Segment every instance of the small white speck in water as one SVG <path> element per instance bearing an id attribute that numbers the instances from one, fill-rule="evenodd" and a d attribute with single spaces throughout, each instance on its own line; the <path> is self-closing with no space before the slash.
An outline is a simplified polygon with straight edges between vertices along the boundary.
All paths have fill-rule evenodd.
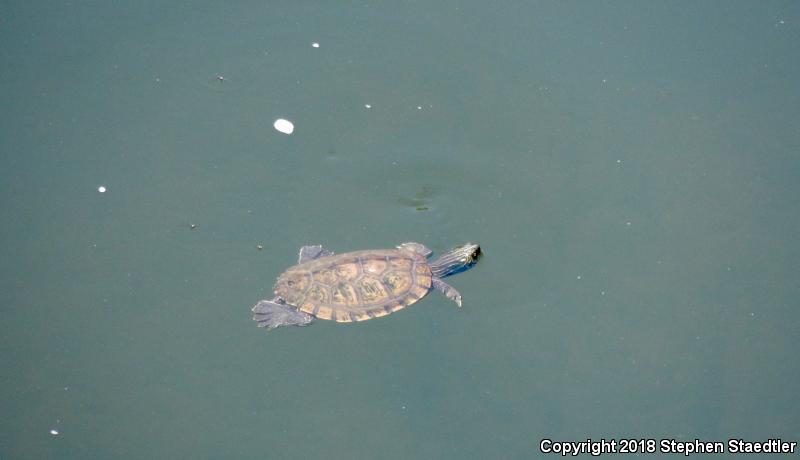
<path id="1" fill-rule="evenodd" d="M 59 431 L 55 429 L 52 429 L 48 432 L 53 436 L 57 436 L 61 433 Z"/>
<path id="2" fill-rule="evenodd" d="M 372 105 L 370 104 L 365 104 L 364 107 L 368 109 L 371 109 L 372 107 Z"/>
<path id="3" fill-rule="evenodd" d="M 321 45 L 317 42 L 314 42 L 310 45 L 314 48 L 319 48 L 320 46 Z"/>
<path id="4" fill-rule="evenodd" d="M 293 123 L 288 120 L 280 118 L 282 119 L 276 119 L 273 125 L 276 130 L 280 132 L 288 135 L 293 133 L 294 127 Z"/>
<path id="5" fill-rule="evenodd" d="M 97 189 L 99 193 L 105 193 L 107 190 L 105 186 L 99 186 Z"/>

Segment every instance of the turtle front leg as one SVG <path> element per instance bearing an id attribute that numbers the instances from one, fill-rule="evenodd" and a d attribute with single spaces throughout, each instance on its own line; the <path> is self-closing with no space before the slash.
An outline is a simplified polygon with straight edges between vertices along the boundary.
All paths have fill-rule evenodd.
<path id="1" fill-rule="evenodd" d="M 462 298 L 459 292 L 454 288 L 445 282 L 438 278 L 433 277 L 432 280 L 432 286 L 437 290 L 442 293 L 448 298 L 452 300 L 460 307 L 462 306 Z"/>

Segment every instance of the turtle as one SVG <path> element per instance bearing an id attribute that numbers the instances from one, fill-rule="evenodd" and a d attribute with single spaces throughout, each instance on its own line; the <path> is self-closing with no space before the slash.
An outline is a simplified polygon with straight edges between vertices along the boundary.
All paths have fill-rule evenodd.
<path id="1" fill-rule="evenodd" d="M 305 246 L 300 249 L 298 264 L 289 268 L 279 276 L 274 287 L 275 298 L 262 300 L 252 307 L 253 318 L 259 326 L 269 330 L 284 326 L 307 326 L 316 318 L 344 323 L 364 321 L 394 313 L 418 301 L 434 289 L 442 293 L 461 307 L 463 298 L 456 289 L 441 279 L 473 267 L 481 253 L 480 245 L 473 243 L 467 243 L 447 252 L 432 262 L 427 261 L 432 251 L 421 243 L 407 242 L 390 249 L 361 250 L 337 255 L 320 245 Z"/>

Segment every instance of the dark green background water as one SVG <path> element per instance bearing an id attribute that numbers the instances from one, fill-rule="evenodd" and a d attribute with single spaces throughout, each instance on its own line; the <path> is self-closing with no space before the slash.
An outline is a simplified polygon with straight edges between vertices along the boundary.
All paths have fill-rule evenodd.
<path id="1" fill-rule="evenodd" d="M 0 459 L 165 458 L 536 458 L 540 440 L 639 437 L 716 440 L 799 438 L 800 248 L 800 6 L 795 2 L 402 2 L 18 2 L 11 1 L 0 10 L 0 370 Z M 438 293 L 393 316 L 351 326 L 324 322 L 266 333 L 251 321 L 249 308 L 270 293 L 274 278 L 295 260 L 299 246 L 319 242 L 338 252 L 391 246 L 412 239 L 440 251 L 466 241 L 480 241 L 487 255 L 474 269 L 450 279 L 466 300 L 461 310 Z M 271 128 L 279 116 L 293 120 L 297 130 L 288 137 Z"/>

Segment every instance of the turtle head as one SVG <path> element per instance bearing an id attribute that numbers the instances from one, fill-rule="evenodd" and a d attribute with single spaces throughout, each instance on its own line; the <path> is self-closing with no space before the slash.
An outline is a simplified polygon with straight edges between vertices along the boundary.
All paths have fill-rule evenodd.
<path id="1" fill-rule="evenodd" d="M 433 275 L 440 278 L 452 275 L 468 269 L 474 265 L 482 253 L 479 244 L 475 243 L 467 243 L 457 247 L 441 256 L 430 264 L 430 267 Z"/>
<path id="2" fill-rule="evenodd" d="M 478 243 L 467 243 L 457 247 L 449 253 L 452 254 L 457 254 L 463 264 L 464 263 L 468 268 L 476 263 L 481 254 L 481 249 Z"/>

